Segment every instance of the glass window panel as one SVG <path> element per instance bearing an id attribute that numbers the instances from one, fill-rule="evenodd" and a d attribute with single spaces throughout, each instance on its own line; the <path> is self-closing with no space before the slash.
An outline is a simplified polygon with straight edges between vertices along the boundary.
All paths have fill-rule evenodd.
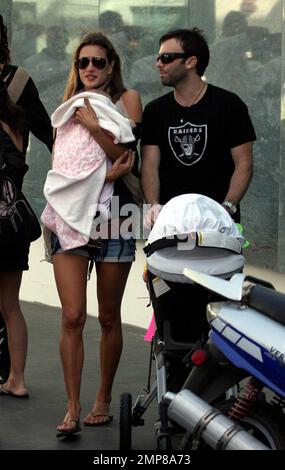
<path id="1" fill-rule="evenodd" d="M 274 0 L 260 0 L 229 2 L 216 0 L 216 39 L 210 44 L 211 58 L 210 65 L 206 71 L 206 76 L 209 81 L 217 85 L 237 93 L 247 104 L 254 123 L 258 139 L 254 147 L 254 155 L 255 167 L 254 177 L 246 196 L 242 203 L 242 220 L 245 227 L 245 231 L 251 243 L 251 247 L 247 253 L 248 259 L 255 261 L 259 258 L 261 264 L 271 267 L 275 266 L 277 262 L 277 248 L 279 200 L 278 188 L 279 180 L 280 113 L 281 103 L 280 93 L 281 85 L 281 32 L 282 2 Z"/>
<path id="2" fill-rule="evenodd" d="M 14 1 L 12 5 L 13 16 L 12 39 L 12 53 L 13 63 L 23 66 L 31 75 L 38 89 L 42 101 L 50 116 L 61 102 L 71 63 L 73 51 L 77 45 L 81 36 L 88 31 L 98 29 L 98 17 L 99 1 L 78 1 L 66 0 L 60 1 L 38 0 L 36 1 Z M 24 188 L 31 200 L 36 210 L 40 215 L 45 203 L 42 191 L 47 172 L 51 166 L 51 157 L 46 147 L 33 136 L 31 136 L 27 157 L 27 162 L 30 168 L 25 178 Z"/>
<path id="3" fill-rule="evenodd" d="M 12 36 L 12 55 L 14 63 L 25 66 L 34 78 L 43 101 L 49 113 L 53 112 L 61 100 L 70 64 L 72 52 L 82 34 L 99 27 L 109 35 L 122 60 L 124 80 L 127 86 L 135 88 L 141 92 L 144 104 L 170 89 L 161 86 L 155 64 L 159 37 L 170 29 L 199 25 L 204 31 L 211 47 L 211 62 L 205 77 L 212 83 L 236 92 L 247 104 L 259 138 L 254 149 L 255 165 L 255 174 L 249 190 L 242 204 L 242 218 L 251 246 L 247 253 L 248 259 L 256 263 L 285 270 L 285 227 L 283 202 L 285 197 L 284 180 L 284 117 L 285 113 L 284 92 L 284 66 L 281 57 L 285 51 L 281 53 L 284 10 L 284 0 L 158 0 L 101 0 L 77 1 L 67 0 L 57 1 L 47 0 L 21 1 L 1 0 L 1 8 Z M 50 167 L 50 156 L 42 144 L 33 138 L 30 144 L 28 159 L 30 169 L 26 177 L 26 189 L 39 213 L 44 204 L 42 189 L 47 172 Z M 49 27 L 58 26 L 58 36 L 51 55 L 47 57 L 49 46 Z"/>
<path id="4" fill-rule="evenodd" d="M 283 60 L 281 60 L 281 114 L 280 137 L 280 157 L 279 194 L 279 216 L 278 239 L 278 246 L 277 269 L 278 271 L 285 272 L 285 60 L 284 62 L 285 48 L 285 3 L 283 0 L 282 19 L 282 56 Z"/>
<path id="5" fill-rule="evenodd" d="M 107 33 L 119 53 L 122 60 L 122 67 L 124 79 L 126 86 L 134 88 L 141 92 L 143 103 L 147 102 L 168 90 L 161 87 L 157 70 L 155 66 L 157 52 L 159 48 L 159 37 L 170 29 L 185 27 L 188 25 L 188 1 L 178 0 L 171 0 L 167 1 L 163 0 L 147 1 L 136 0 L 116 2 L 103 0 L 100 4 L 99 26 Z"/>

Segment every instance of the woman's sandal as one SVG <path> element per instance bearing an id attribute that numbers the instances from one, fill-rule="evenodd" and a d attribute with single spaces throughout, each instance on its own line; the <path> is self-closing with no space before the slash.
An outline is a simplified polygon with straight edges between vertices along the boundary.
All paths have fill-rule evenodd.
<path id="1" fill-rule="evenodd" d="M 93 418 L 91 419 L 101 418 L 102 420 L 90 423 L 90 422 L 83 420 L 85 426 L 89 427 L 102 426 L 110 424 L 113 420 L 113 416 L 106 413 L 105 414 L 101 413 L 90 413 L 89 415 Z"/>
<path id="2" fill-rule="evenodd" d="M 57 439 L 58 438 L 69 436 L 82 431 L 81 430 L 80 422 L 79 418 L 76 419 L 71 419 L 67 422 L 63 421 L 61 424 L 71 425 L 69 424 L 74 423 L 75 423 L 75 426 L 70 429 L 62 430 L 63 431 L 58 430 L 58 432 L 56 435 Z"/>

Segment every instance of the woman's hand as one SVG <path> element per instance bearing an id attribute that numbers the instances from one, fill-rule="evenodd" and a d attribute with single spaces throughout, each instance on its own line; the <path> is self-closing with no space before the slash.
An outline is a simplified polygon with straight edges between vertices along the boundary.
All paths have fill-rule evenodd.
<path id="1" fill-rule="evenodd" d="M 89 100 L 88 98 L 84 98 L 84 102 L 86 106 L 87 107 L 78 108 L 75 113 L 74 115 L 75 121 L 82 125 L 84 127 L 89 130 L 89 132 L 93 134 L 97 131 L 101 129 L 99 123 L 98 118 L 95 111 L 91 105 Z"/>
<path id="2" fill-rule="evenodd" d="M 112 161 L 116 159 L 121 156 L 122 152 L 124 152 L 124 147 L 121 143 L 113 144 L 113 135 L 109 132 L 101 128 L 96 113 L 90 103 L 89 99 L 85 98 L 84 101 L 86 108 L 78 108 L 74 115 L 75 122 L 79 123 L 87 129 L 96 141 Z"/>
<path id="3" fill-rule="evenodd" d="M 116 180 L 123 176 L 131 171 L 134 165 L 135 159 L 135 152 L 130 149 L 124 151 L 122 155 L 116 159 L 111 168 L 108 172 L 107 172 L 105 181 L 107 182 L 111 182 Z"/>

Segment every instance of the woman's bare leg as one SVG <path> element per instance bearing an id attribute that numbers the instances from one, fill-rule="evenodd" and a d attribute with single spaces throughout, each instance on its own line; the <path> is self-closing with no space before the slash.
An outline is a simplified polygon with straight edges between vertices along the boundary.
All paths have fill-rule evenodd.
<path id="1" fill-rule="evenodd" d="M 60 432 L 73 429 L 76 425 L 74 420 L 78 420 L 80 413 L 80 394 L 81 378 L 84 356 L 84 350 L 82 334 L 86 319 L 86 289 L 88 262 L 88 258 L 80 255 L 61 253 L 53 255 L 53 263 L 56 283 L 58 292 L 62 306 L 62 331 L 60 343 L 60 351 L 68 400 L 67 409 L 67 413 L 63 422 L 57 427 Z"/>
<path id="2" fill-rule="evenodd" d="M 24 395 L 28 394 L 24 379 L 24 375 L 27 353 L 28 335 L 26 323 L 20 307 L 19 298 L 19 293 L 22 277 L 22 271 L 17 271 L 13 272 L 0 272 L 0 307 L 6 324 L 8 336 L 8 343 L 11 363 L 9 376 L 4 386 L 5 390 L 10 391 L 17 395 Z"/>
<path id="3" fill-rule="evenodd" d="M 121 305 L 123 295 L 129 272 L 131 267 L 131 263 L 102 263 L 96 264 L 97 276 L 97 292 L 99 308 L 99 319 L 101 327 L 100 358 L 100 383 L 92 410 L 84 420 L 85 424 L 94 425 L 109 422 L 108 414 L 111 400 L 112 386 L 119 362 L 122 350 Z"/>

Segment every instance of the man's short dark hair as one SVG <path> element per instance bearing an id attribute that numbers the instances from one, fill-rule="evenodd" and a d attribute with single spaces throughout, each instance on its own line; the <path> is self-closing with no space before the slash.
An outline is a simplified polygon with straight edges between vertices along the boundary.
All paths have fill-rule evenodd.
<path id="1" fill-rule="evenodd" d="M 191 29 L 179 29 L 170 31 L 162 36 L 159 41 L 160 45 L 166 41 L 174 38 L 180 42 L 184 52 L 190 55 L 188 57 L 193 56 L 197 57 L 197 62 L 196 69 L 199 76 L 203 75 L 207 66 L 209 62 L 210 56 L 209 48 L 206 40 L 203 34 L 203 31 L 198 28 L 199 27 L 195 27 Z"/>

